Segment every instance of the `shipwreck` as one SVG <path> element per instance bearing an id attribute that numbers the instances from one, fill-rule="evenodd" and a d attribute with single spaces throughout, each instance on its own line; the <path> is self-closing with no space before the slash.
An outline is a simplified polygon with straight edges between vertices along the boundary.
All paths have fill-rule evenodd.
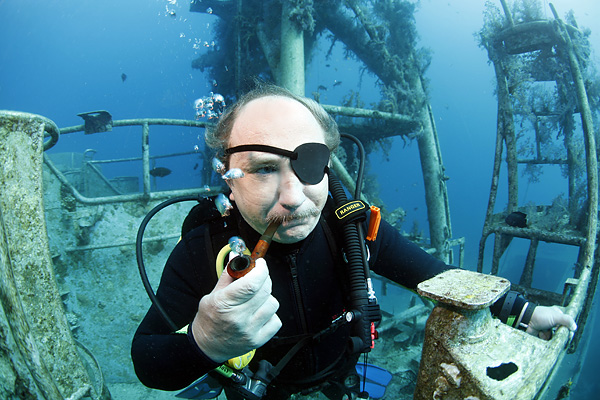
<path id="1" fill-rule="evenodd" d="M 591 66 L 588 38 L 571 13 L 562 19 L 553 7 L 553 19 L 543 19 L 533 6 L 512 9 L 502 0 L 499 7 L 489 5 L 479 44 L 487 51 L 497 79 L 498 115 L 494 170 L 477 266 L 463 266 L 464 238 L 453 237 L 442 154 L 424 80 L 429 55 L 417 47 L 413 3 L 404 1 L 238 0 L 192 0 L 189 9 L 219 15 L 222 44 L 192 63 L 218 82 L 227 103 L 243 90 L 249 77 L 260 76 L 305 96 L 305 66 L 316 42 L 325 32 L 332 43 L 339 42 L 380 82 L 381 101 L 368 109 L 353 95 L 343 104 L 323 105 L 337 120 L 342 131 L 357 136 L 367 149 L 399 135 L 418 144 L 429 226 L 429 238 L 410 236 L 426 250 L 446 262 L 468 269 L 422 283 L 418 293 L 426 299 L 406 293 L 404 312 L 387 315 L 379 328 L 382 337 L 369 359 L 394 373 L 385 399 L 557 399 L 567 397 L 579 374 L 576 366 L 561 374 L 561 361 L 573 353 L 586 351 L 585 333 L 598 280 L 597 226 L 598 222 L 598 159 L 596 138 L 600 86 Z M 135 264 L 136 231 L 143 218 L 157 203 L 178 196 L 209 196 L 224 190 L 210 178 L 210 159 L 197 150 L 165 154 L 152 145 L 152 137 L 170 135 L 164 127 L 176 126 L 201 136 L 214 122 L 210 120 L 139 119 L 113 120 L 108 110 L 81 113 L 82 125 L 60 128 L 47 117 L 16 111 L 0 111 L 0 329 L 2 339 L 0 397 L 8 399 L 95 399 L 125 398 L 129 390 L 138 391 L 140 398 L 173 398 L 173 393 L 151 391 L 138 384 L 129 362 L 130 339 L 149 304 Z M 577 321 L 579 329 L 572 337 L 566 328 L 559 328 L 546 342 L 492 320 L 488 306 L 512 286 L 537 303 L 562 305 Z M 148 228 L 143 243 L 150 286 L 157 284 L 164 261 L 179 236 L 180 225 L 193 202 L 169 206 Z M 61 135 L 101 134 L 126 128 L 140 137 L 140 151 L 128 158 L 96 159 L 92 148 L 72 153 L 59 153 Z M 540 241 L 577 248 L 577 255 L 559 292 L 537 289 L 532 283 Z M 546 204 L 518 204 L 518 190 L 524 179 L 543 179 L 544 168 L 560 166 L 569 190 L 562 197 Z M 157 190 L 157 179 L 171 172 L 156 169 L 156 160 L 191 156 L 202 161 L 200 184 L 175 190 Z M 529 251 L 518 283 L 501 278 L 500 260 L 514 237 L 529 241 Z M 345 142 L 332 165 L 352 192 L 355 147 Z M 130 162 L 140 170 L 138 175 L 107 178 L 103 166 Z M 395 290 L 393 284 L 380 278 L 376 284 L 382 299 Z M 498 212 L 497 196 L 504 189 L 508 197 L 507 208 Z M 527 216 L 526 222 L 508 223 L 507 217 L 516 212 Z M 402 210 L 392 210 L 383 217 L 401 220 Z M 365 199 L 375 201 L 378 193 L 366 190 Z M 501 171 L 506 171 L 506 183 L 501 182 Z"/>

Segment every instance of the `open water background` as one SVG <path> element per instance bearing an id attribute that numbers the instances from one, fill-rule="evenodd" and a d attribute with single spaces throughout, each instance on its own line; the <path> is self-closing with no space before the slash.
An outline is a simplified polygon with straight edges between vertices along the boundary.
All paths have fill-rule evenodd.
<path id="1" fill-rule="evenodd" d="M 39 114 L 52 119 L 60 128 L 83 123 L 76 113 L 106 109 L 117 119 L 152 117 L 194 119 L 194 99 L 219 91 L 200 71 L 191 69 L 191 61 L 205 51 L 204 43 L 219 45 L 219 38 L 214 36 L 212 28 L 217 18 L 210 14 L 189 13 L 187 1 L 147 0 L 105 1 L 77 0 L 0 0 L 0 108 Z M 467 237 L 466 266 L 475 269 L 478 244 L 489 194 L 496 127 L 496 100 L 494 94 L 494 74 L 484 50 L 478 47 L 473 34 L 483 26 L 484 0 L 422 0 L 416 18 L 422 46 L 432 49 L 432 62 L 426 74 L 447 175 L 454 237 Z M 426 232 L 427 224 L 423 188 L 416 143 L 404 144 L 401 139 L 396 139 L 387 158 L 373 154 L 372 171 L 380 172 L 381 197 L 389 210 L 401 206 L 409 213 L 403 229 L 410 230 L 415 221 Z M 366 104 L 380 98 L 368 74 L 360 79 L 357 65 L 344 58 L 342 49 L 337 46 L 327 68 L 322 60 L 309 66 L 306 92 L 309 96 L 320 84 L 329 87 L 320 100 L 325 103 L 337 105 L 350 90 L 359 91 Z M 127 157 L 140 154 L 140 134 L 135 128 L 85 137 L 79 134 L 65 135 L 51 152 L 82 151 L 89 148 L 97 150 L 97 158 Z M 592 28 L 591 42 L 594 62 L 598 65 L 600 46 L 600 3 L 590 0 L 554 0 L 554 4 L 561 16 L 572 8 L 580 26 Z M 165 160 L 161 165 L 174 170 L 171 175 L 158 181 L 161 190 L 191 185 L 200 175 L 194 167 L 198 159 L 190 157 L 183 162 Z M 596 376 L 600 366 L 598 345 L 592 343 L 583 372 L 572 398 L 593 398 L 600 389 Z M 539 286 L 547 285 L 544 278 L 571 268 L 573 255 L 562 248 L 549 247 L 537 261 L 544 273 L 535 275 Z M 520 204 L 543 199 L 550 201 L 567 187 L 555 184 L 559 173 L 555 171 L 520 191 Z M 163 152 L 187 151 L 203 144 L 195 131 L 178 128 L 167 142 L 157 137 L 151 144 Z M 506 277 L 511 278 L 511 261 L 524 259 L 526 248 L 517 243 L 505 258 L 503 265 Z M 136 174 L 135 165 L 104 170 L 109 177 Z M 598 333 L 599 323 L 587 326 L 590 331 Z M 546 0 L 545 15 L 551 16 Z M 177 16 L 171 17 L 167 10 L 174 10 Z"/>

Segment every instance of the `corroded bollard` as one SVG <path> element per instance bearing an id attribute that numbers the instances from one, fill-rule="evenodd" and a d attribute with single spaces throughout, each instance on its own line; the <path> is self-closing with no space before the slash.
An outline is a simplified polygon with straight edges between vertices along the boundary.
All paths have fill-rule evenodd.
<path id="1" fill-rule="evenodd" d="M 438 302 L 427 322 L 419 375 L 414 399 L 470 400 L 499 399 L 530 399 L 535 395 L 543 383 L 548 372 L 545 363 L 550 367 L 554 364 L 545 360 L 546 354 L 552 353 L 552 344 L 507 326 L 491 316 L 489 307 L 510 289 L 510 281 L 499 277 L 458 269 L 447 271 L 418 285 L 419 294 Z"/>
<path id="2" fill-rule="evenodd" d="M 49 143 L 54 144 L 58 138 L 58 129 L 52 121 L 36 115 L 9 111 L 0 111 L 0 334 L 2 351 L 0 355 L 0 398 L 7 399 L 29 398 L 50 399 L 109 398 L 108 393 L 97 387 L 90 377 L 79 355 L 66 318 L 56 283 L 48 244 L 43 203 L 42 182 L 42 151 L 50 146 L 43 143 L 45 132 L 49 132 L 53 138 Z"/>

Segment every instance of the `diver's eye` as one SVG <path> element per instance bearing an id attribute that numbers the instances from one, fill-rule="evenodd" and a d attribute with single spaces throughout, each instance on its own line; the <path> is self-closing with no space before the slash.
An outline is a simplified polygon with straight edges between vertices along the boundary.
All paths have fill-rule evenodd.
<path id="1" fill-rule="evenodd" d="M 252 173 L 263 175 L 266 175 L 278 172 L 279 169 L 277 165 L 266 165 L 258 166 L 253 169 Z"/>

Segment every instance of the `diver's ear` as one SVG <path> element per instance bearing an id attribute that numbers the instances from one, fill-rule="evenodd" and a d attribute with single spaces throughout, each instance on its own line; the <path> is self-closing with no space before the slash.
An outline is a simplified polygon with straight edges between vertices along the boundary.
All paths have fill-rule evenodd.
<path id="1" fill-rule="evenodd" d="M 229 195 L 229 199 L 234 202 L 235 202 L 233 191 L 231 191 Z M 231 187 L 230 185 L 230 189 L 232 189 Z M 228 184 L 229 186 L 229 181 Z"/>

